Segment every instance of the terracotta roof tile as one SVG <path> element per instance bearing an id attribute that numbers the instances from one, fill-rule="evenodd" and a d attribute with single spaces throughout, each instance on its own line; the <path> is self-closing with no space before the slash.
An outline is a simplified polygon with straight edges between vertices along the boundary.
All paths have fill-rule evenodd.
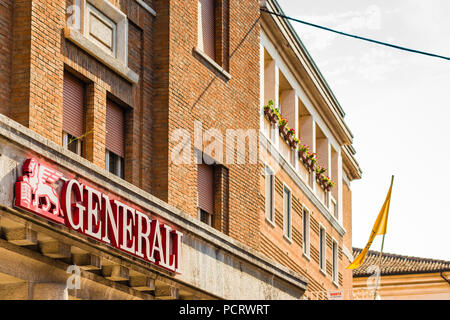
<path id="1" fill-rule="evenodd" d="M 426 258 L 414 257 L 387 253 L 383 253 L 381 265 L 381 275 L 407 274 L 416 273 L 425 273 L 450 271 L 450 261 L 439 260 Z M 372 265 L 378 265 L 379 251 L 369 251 L 363 264 L 357 269 L 353 270 L 353 277 L 363 277 L 372 275 L 374 272 L 368 272 L 368 267 Z M 353 254 L 355 258 L 363 249 L 353 248 Z"/>

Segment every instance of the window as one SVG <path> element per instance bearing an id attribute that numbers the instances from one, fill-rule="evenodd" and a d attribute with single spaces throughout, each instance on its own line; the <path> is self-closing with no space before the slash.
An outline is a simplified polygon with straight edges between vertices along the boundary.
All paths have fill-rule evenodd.
<path id="1" fill-rule="evenodd" d="M 273 172 L 267 165 L 265 168 L 265 201 L 266 215 L 266 219 L 272 223 L 274 223 L 274 181 L 275 177 Z"/>
<path id="2" fill-rule="evenodd" d="M 106 162 L 106 169 L 110 172 L 124 179 L 124 110 L 118 105 L 109 99 L 108 98 L 106 108 Z"/>
<path id="3" fill-rule="evenodd" d="M 197 168 L 198 170 L 197 176 L 198 198 L 199 220 L 211 226 L 212 226 L 212 219 L 214 212 L 214 167 L 210 165 L 203 164 L 199 164 Z"/>
<path id="4" fill-rule="evenodd" d="M 283 191 L 283 209 L 284 213 L 283 217 L 284 221 L 284 235 L 290 240 L 291 238 L 292 228 L 291 201 L 292 201 L 291 196 L 291 192 L 289 188 L 285 185 L 284 184 Z"/>
<path id="5" fill-rule="evenodd" d="M 216 51 L 215 47 L 216 39 L 215 32 L 216 34 L 215 17 L 215 0 L 199 0 L 198 3 L 198 49 L 215 61 L 216 59 Z"/>
<path id="6" fill-rule="evenodd" d="M 338 263 L 337 244 L 335 240 L 333 240 L 332 245 L 332 279 L 335 284 L 339 283 L 338 282 Z"/>
<path id="7" fill-rule="evenodd" d="M 321 271 L 325 273 L 326 271 L 325 267 L 326 261 L 326 252 L 325 254 L 326 246 L 326 232 L 324 227 L 320 226 L 319 231 L 319 266 Z"/>
<path id="8" fill-rule="evenodd" d="M 303 208 L 303 252 L 306 257 L 309 258 L 310 254 L 310 215 L 309 211 L 305 208 Z"/>
<path id="9" fill-rule="evenodd" d="M 63 147 L 72 152 L 78 155 L 83 156 L 83 151 L 82 153 L 83 147 L 82 140 L 79 138 L 67 133 L 68 132 L 63 132 Z"/>
<path id="10" fill-rule="evenodd" d="M 63 147 L 83 157 L 82 137 L 84 133 L 84 112 L 85 87 L 83 82 L 67 72 L 64 74 L 63 87 Z"/>
<path id="11" fill-rule="evenodd" d="M 106 170 L 120 177 L 120 178 L 124 178 L 124 163 L 123 158 L 116 154 L 108 150 L 106 150 Z"/>
<path id="12" fill-rule="evenodd" d="M 330 196 L 330 210 L 334 217 L 338 220 L 339 218 L 338 210 L 337 205 L 337 203 L 334 197 Z"/>

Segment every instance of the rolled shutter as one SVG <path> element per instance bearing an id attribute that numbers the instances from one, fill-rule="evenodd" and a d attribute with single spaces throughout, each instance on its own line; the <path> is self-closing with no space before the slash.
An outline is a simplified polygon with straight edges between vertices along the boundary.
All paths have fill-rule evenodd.
<path id="1" fill-rule="evenodd" d="M 110 100 L 108 98 L 106 108 L 106 149 L 116 154 L 121 157 L 124 157 L 124 110 L 119 106 Z"/>
<path id="2" fill-rule="evenodd" d="M 198 164 L 198 202 L 199 208 L 211 214 L 215 213 L 214 212 L 214 196 L 213 187 L 214 176 L 213 167 L 205 164 Z"/>
<path id="3" fill-rule="evenodd" d="M 199 8 L 198 12 L 199 26 L 199 45 L 200 49 L 211 58 L 215 61 L 215 0 L 199 0 Z"/>
<path id="4" fill-rule="evenodd" d="M 83 134 L 84 124 L 84 83 L 75 77 L 68 73 L 64 73 L 63 92 L 63 130 L 73 136 L 79 137 Z"/>

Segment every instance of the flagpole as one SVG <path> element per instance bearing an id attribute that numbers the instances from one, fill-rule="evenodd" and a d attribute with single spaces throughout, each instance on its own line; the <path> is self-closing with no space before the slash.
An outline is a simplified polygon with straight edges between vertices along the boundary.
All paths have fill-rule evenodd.
<path id="1" fill-rule="evenodd" d="M 386 234 L 383 234 L 381 248 L 378 261 L 379 271 L 377 277 L 377 281 L 374 296 L 374 301 L 376 298 L 379 285 L 379 281 L 381 274 L 381 270 L 382 254 L 384 245 L 385 235 Z"/>
<path id="2" fill-rule="evenodd" d="M 381 274 L 382 255 L 383 251 L 385 236 L 385 234 L 383 234 L 381 248 L 378 261 L 379 271 L 379 273 L 377 277 L 377 282 L 374 295 L 374 301 L 376 298 L 379 285 L 379 281 Z M 392 175 L 391 182 L 391 186 L 392 186 L 394 178 L 394 175 Z"/>

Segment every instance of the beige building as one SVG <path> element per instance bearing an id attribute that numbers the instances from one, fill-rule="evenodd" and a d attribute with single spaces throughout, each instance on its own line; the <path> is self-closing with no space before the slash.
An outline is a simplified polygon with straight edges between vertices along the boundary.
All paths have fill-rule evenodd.
<path id="1" fill-rule="evenodd" d="M 450 261 L 446 261 L 426 258 L 413 257 L 387 253 L 383 253 L 381 263 L 380 276 L 378 294 L 382 300 L 446 300 L 450 299 Z M 376 278 L 376 267 L 370 266 L 378 266 L 379 260 L 379 252 L 370 250 L 362 266 L 353 272 L 353 291 L 355 299 L 368 299 L 373 297 L 373 288 Z M 356 257 L 361 251 L 361 249 L 354 248 L 353 252 Z"/>

